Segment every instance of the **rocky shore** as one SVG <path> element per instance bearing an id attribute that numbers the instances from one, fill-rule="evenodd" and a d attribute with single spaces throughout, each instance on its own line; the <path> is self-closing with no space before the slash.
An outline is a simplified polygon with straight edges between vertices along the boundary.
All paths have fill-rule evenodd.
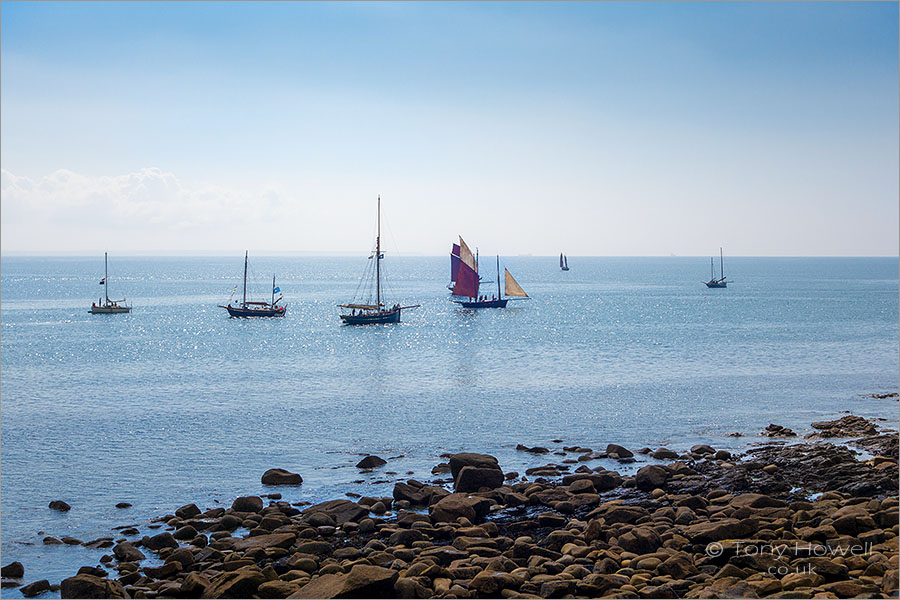
<path id="1" fill-rule="evenodd" d="M 703 444 L 682 452 L 663 448 L 627 449 L 611 443 L 602 452 L 556 440 L 560 447 L 517 447 L 533 456 L 536 464 L 522 475 L 504 472 L 493 456 L 471 453 L 453 454 L 432 471 L 449 479 L 397 482 L 390 497 L 360 497 L 337 499 L 311 506 L 282 501 L 279 493 L 236 498 L 230 508 L 202 509 L 190 503 L 153 522 L 155 536 L 143 535 L 136 529 L 119 528 L 116 536 L 87 542 L 110 553 L 58 584 L 62 598 L 553 598 L 576 597 L 651 598 L 877 598 L 898 597 L 898 437 L 857 416 L 813 424 L 817 432 L 799 444 L 788 439 L 753 448 L 738 457 Z M 631 476 L 586 464 L 600 457 L 648 463 Z M 301 476 L 279 469 L 262 476 L 281 485 L 299 485 Z M 4 586 L 24 581 L 20 564 L 3 566 Z M 26 597 L 51 590 L 50 582 L 38 581 L 21 588 Z M 867 456 L 828 440 L 857 436 L 850 445 L 865 450 Z M 378 469 L 385 462 L 374 457 L 364 463 Z M 787 438 L 777 426 L 767 430 Z"/>

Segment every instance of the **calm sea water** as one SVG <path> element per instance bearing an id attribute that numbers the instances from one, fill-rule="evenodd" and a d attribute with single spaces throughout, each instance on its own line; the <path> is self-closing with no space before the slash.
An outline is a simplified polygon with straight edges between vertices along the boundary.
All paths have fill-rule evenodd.
<path id="1" fill-rule="evenodd" d="M 111 526 L 143 523 L 191 501 L 208 508 L 242 494 L 265 492 L 258 479 L 268 467 L 283 467 L 304 475 L 302 488 L 281 490 L 289 501 L 330 499 L 349 491 L 388 495 L 396 479 L 428 478 L 441 453 L 468 450 L 495 453 L 508 471 L 536 463 L 514 450 L 516 443 L 551 445 L 552 438 L 600 449 L 612 441 L 633 448 L 664 445 L 680 450 L 700 442 L 738 450 L 760 439 L 727 437 L 730 432 L 756 433 L 772 421 L 805 433 L 811 420 L 839 417 L 842 411 L 897 420 L 897 401 L 866 399 L 865 395 L 898 390 L 898 259 L 731 258 L 727 266 L 734 283 L 726 290 L 707 290 L 708 263 L 706 258 L 570 258 L 571 272 L 560 272 L 556 258 L 514 257 L 503 260 L 533 300 L 510 303 L 508 310 L 465 311 L 447 301 L 448 261 L 442 258 L 395 258 L 385 261 L 391 287 L 405 303 L 422 303 L 422 308 L 405 312 L 399 326 L 342 327 L 335 304 L 351 299 L 366 261 L 358 258 L 250 258 L 262 291 L 274 272 L 289 306 L 285 319 L 231 320 L 220 307 L 241 275 L 242 257 L 229 258 L 111 258 L 112 296 L 125 295 L 135 308 L 129 315 L 89 315 L 90 302 L 101 294 L 102 258 L 2 258 L 0 321 L 2 387 L 2 560 L 24 562 L 27 582 L 47 577 L 54 584 L 86 564 L 96 564 L 103 551 L 41 545 L 43 535 L 70 535 L 85 540 L 112 535 Z M 352 465 L 366 452 L 394 458 L 381 472 L 361 476 Z M 74 508 L 63 515 L 46 507 L 52 499 L 66 500 Z M 129 510 L 113 508 L 122 500 L 134 504 Z"/>

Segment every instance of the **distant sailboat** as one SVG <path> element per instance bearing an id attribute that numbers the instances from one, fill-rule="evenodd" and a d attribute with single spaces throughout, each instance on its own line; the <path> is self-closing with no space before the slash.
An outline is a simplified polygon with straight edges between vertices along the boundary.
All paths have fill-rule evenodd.
<path id="1" fill-rule="evenodd" d="M 119 300 L 110 300 L 108 292 L 109 288 L 108 263 L 108 253 L 104 252 L 104 259 L 105 269 L 104 278 L 100 281 L 100 285 L 104 285 L 104 291 L 105 301 L 99 298 L 97 303 L 92 303 L 90 312 L 93 314 L 107 314 L 130 313 L 131 307 L 127 305 L 125 299 Z"/>
<path id="2" fill-rule="evenodd" d="M 248 251 L 246 251 L 243 278 L 243 290 L 242 301 L 239 305 L 233 306 L 229 300 L 228 305 L 220 305 L 220 307 L 225 308 L 231 317 L 283 317 L 286 312 L 286 306 L 278 306 L 277 304 L 282 298 L 275 299 L 275 293 L 280 292 L 280 289 L 276 287 L 274 274 L 273 276 L 271 301 L 267 302 L 263 301 L 247 301 L 247 292 Z"/>
<path id="3" fill-rule="evenodd" d="M 720 248 L 720 277 L 716 278 L 714 267 L 714 259 L 710 257 L 711 265 L 711 279 L 705 283 L 708 288 L 727 288 L 727 283 L 731 283 L 731 281 L 726 281 L 726 278 L 724 274 L 724 261 L 722 248 Z"/>
<path id="4" fill-rule="evenodd" d="M 569 269 L 568 265 L 567 264 L 567 257 L 563 254 L 561 252 L 560 257 L 560 269 L 563 271 L 568 271 Z"/>
<path id="5" fill-rule="evenodd" d="M 504 298 L 500 288 L 499 255 L 497 259 L 497 294 L 489 298 L 485 295 L 479 295 L 479 280 L 477 272 L 474 267 L 475 261 L 470 252 L 467 255 L 461 251 L 460 258 L 461 262 L 458 269 L 456 281 L 452 294 L 461 298 L 468 298 L 468 300 L 452 300 L 465 308 L 505 308 L 510 298 L 529 298 L 507 269 L 505 269 L 505 290 L 507 298 Z"/>
<path id="6" fill-rule="evenodd" d="M 383 258 L 380 243 L 381 224 L 380 207 L 380 195 L 377 206 L 377 231 L 375 253 L 368 258 L 374 258 L 375 267 L 374 272 L 375 293 L 374 304 L 370 295 L 365 302 L 355 302 L 339 305 L 341 308 L 350 309 L 350 312 L 339 315 L 344 324 L 353 325 L 392 323 L 399 323 L 402 309 L 416 308 L 421 305 L 401 306 L 397 302 L 388 309 L 382 301 L 382 276 L 380 263 Z M 367 274 L 371 271 L 367 266 Z M 370 286 L 365 286 L 371 290 Z"/>

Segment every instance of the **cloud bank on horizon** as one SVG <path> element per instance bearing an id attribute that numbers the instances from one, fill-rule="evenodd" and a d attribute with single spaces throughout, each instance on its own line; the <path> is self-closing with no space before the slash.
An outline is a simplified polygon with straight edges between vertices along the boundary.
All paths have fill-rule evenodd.
<path id="1" fill-rule="evenodd" d="M 372 237 L 375 195 L 381 194 L 394 251 L 442 255 L 459 233 L 488 253 L 598 255 L 709 255 L 722 245 L 730 255 L 897 255 L 900 184 L 898 5 L 886 3 L 550 3 L 496 4 L 443 3 L 72 3 L 6 3 L 0 29 L 2 112 L 0 116 L 0 245 L 3 252 L 192 252 L 252 249 L 263 251 L 365 252 Z"/>

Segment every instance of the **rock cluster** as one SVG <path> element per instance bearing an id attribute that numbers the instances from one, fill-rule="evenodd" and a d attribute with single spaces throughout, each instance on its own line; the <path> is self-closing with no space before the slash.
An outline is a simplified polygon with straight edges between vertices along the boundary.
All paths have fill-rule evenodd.
<path id="1" fill-rule="evenodd" d="M 806 435 L 806 439 L 829 438 L 846 438 L 864 436 L 869 436 L 877 434 L 877 426 L 873 423 L 865 418 L 853 415 L 849 415 L 833 421 L 817 422 L 810 424 L 813 428 L 820 431 Z"/>
<path id="2" fill-rule="evenodd" d="M 768 437 L 795 437 L 798 435 L 792 430 L 776 424 L 769 424 L 761 434 L 762 435 Z"/>
<path id="3" fill-rule="evenodd" d="M 116 544 L 102 561 L 111 572 L 89 566 L 61 583 L 61 597 L 288 598 L 549 598 L 572 597 L 660 598 L 722 598 L 745 597 L 796 598 L 890 597 L 898 588 L 898 534 L 897 463 L 889 459 L 860 461 L 849 448 L 822 443 L 758 448 L 739 458 L 707 446 L 696 446 L 673 463 L 644 465 L 633 477 L 584 465 L 558 479 L 506 483 L 496 457 L 469 453 L 449 456 L 454 491 L 415 480 L 396 483 L 392 497 L 360 497 L 355 501 L 340 499 L 301 508 L 279 500 L 267 502 L 256 496 L 237 498 L 231 507 L 205 510 L 189 504 L 162 518 L 167 531 Z M 156 558 L 154 567 L 140 564 L 147 555 Z M 619 449 L 610 447 L 606 452 L 627 459 Z M 247 536 L 235 537 L 238 527 L 248 530 Z"/>

